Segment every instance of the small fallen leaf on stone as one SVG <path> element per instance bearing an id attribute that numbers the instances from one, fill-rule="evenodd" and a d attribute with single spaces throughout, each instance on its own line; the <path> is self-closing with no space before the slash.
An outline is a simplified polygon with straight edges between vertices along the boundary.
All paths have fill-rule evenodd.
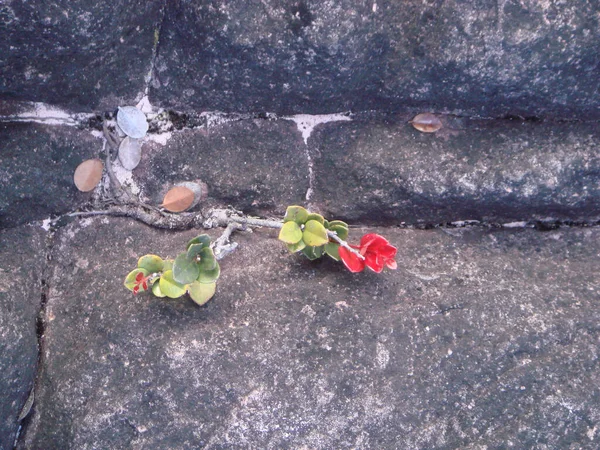
<path id="1" fill-rule="evenodd" d="M 124 168 L 128 170 L 133 170 L 139 163 L 141 159 L 142 144 L 140 140 L 136 139 L 126 136 L 122 141 L 119 147 L 119 151 L 118 156 L 121 163 Z"/>
<path id="2" fill-rule="evenodd" d="M 422 113 L 414 117 L 412 121 L 410 121 L 414 128 L 422 132 L 431 133 L 438 131 L 442 127 L 442 123 L 439 118 L 435 115 L 431 113 Z"/>
<path id="3" fill-rule="evenodd" d="M 103 162 L 99 159 L 91 159 L 83 162 L 76 168 L 74 175 L 74 182 L 77 188 L 78 189 L 83 192 L 89 192 L 95 188 L 101 180 L 103 171 Z"/>
<path id="4" fill-rule="evenodd" d="M 145 114 L 140 110 L 132 106 L 126 106 L 124 107 L 119 107 L 117 115 L 117 124 L 126 135 L 135 139 L 140 139 L 144 137 L 148 130 L 148 123 Z"/>
<path id="5" fill-rule="evenodd" d="M 186 187 L 180 186 L 176 186 L 169 190 L 165 196 L 163 200 L 162 206 L 167 210 L 171 212 L 181 212 L 186 210 L 193 204 L 194 200 L 194 192 Z"/>

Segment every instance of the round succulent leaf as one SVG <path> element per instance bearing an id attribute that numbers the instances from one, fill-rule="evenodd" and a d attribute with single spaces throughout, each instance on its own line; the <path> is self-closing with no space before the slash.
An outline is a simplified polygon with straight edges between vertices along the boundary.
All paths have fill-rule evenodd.
<path id="1" fill-rule="evenodd" d="M 323 247 L 306 246 L 302 251 L 305 256 L 309 259 L 311 260 L 315 260 L 321 257 L 323 253 Z"/>
<path id="2" fill-rule="evenodd" d="M 410 122 L 414 128 L 422 132 L 428 133 L 432 133 L 437 131 L 443 127 L 442 123 L 440 119 L 434 114 L 430 113 L 422 113 L 414 117 Z"/>
<path id="3" fill-rule="evenodd" d="M 303 250 L 306 246 L 305 242 L 302 240 L 295 244 L 286 244 L 288 249 L 291 253 L 294 253 Z"/>
<path id="4" fill-rule="evenodd" d="M 154 282 L 152 286 L 152 292 L 154 296 L 163 298 L 167 296 L 161 292 L 163 291 L 160 290 L 160 282 Z"/>
<path id="5" fill-rule="evenodd" d="M 146 134 L 149 127 L 145 114 L 137 108 L 132 106 L 127 106 L 123 107 L 119 107 L 117 115 L 117 124 L 127 136 L 137 139 L 143 138 Z"/>
<path id="6" fill-rule="evenodd" d="M 163 273 L 159 280 L 159 287 L 161 292 L 166 296 L 170 298 L 176 298 L 180 297 L 185 294 L 186 290 L 186 286 L 182 284 L 177 282 L 173 277 L 173 271 L 169 270 Z"/>
<path id="7" fill-rule="evenodd" d="M 199 265 L 201 271 L 209 271 L 214 269 L 217 265 L 217 261 L 215 257 L 212 248 L 206 247 L 201 250 L 200 257 L 201 257 Z"/>
<path id="8" fill-rule="evenodd" d="M 292 206 L 287 206 L 286 213 L 283 219 L 284 223 L 292 221 L 300 225 L 305 223 L 309 214 L 307 210 L 301 206 L 294 205 Z"/>
<path id="9" fill-rule="evenodd" d="M 303 233 L 298 223 L 294 221 L 284 222 L 279 234 L 278 239 L 287 244 L 295 244 L 302 240 L 303 236 Z"/>
<path id="10" fill-rule="evenodd" d="M 345 240 L 347 239 L 348 235 L 348 228 L 345 228 L 339 225 L 335 225 L 331 226 L 331 224 L 329 230 L 335 232 L 340 239 Z"/>
<path id="11" fill-rule="evenodd" d="M 340 261 L 339 249 L 340 245 L 336 243 L 330 242 L 324 246 L 324 252 L 332 258 L 337 261 Z"/>
<path id="12" fill-rule="evenodd" d="M 210 244 L 210 238 L 207 234 L 203 234 L 191 239 L 187 244 L 185 248 L 189 250 L 190 247 L 195 244 L 199 244 L 203 247 L 208 247 Z"/>
<path id="13" fill-rule="evenodd" d="M 188 293 L 193 301 L 199 305 L 203 305 L 214 296 L 216 289 L 216 282 L 206 283 L 194 282 L 187 287 Z"/>
<path id="14" fill-rule="evenodd" d="M 220 274 L 220 266 L 217 264 L 215 268 L 213 270 L 207 271 L 200 271 L 200 273 L 196 281 L 197 281 L 201 283 L 211 283 L 215 281 L 219 278 Z"/>
<path id="15" fill-rule="evenodd" d="M 303 239 L 307 246 L 321 246 L 325 244 L 329 241 L 325 227 L 317 220 L 309 220 L 305 225 L 301 238 Z"/>
<path id="16" fill-rule="evenodd" d="M 328 228 L 329 230 L 329 226 L 330 222 L 329 221 L 325 219 L 323 224 L 327 230 Z"/>
<path id="17" fill-rule="evenodd" d="M 179 283 L 184 285 L 192 282 L 198 277 L 200 270 L 199 265 L 195 259 L 190 259 L 186 253 L 182 253 L 177 256 L 174 262 L 172 271 L 174 279 Z"/>
<path id="18" fill-rule="evenodd" d="M 175 186 L 168 191 L 165 195 L 161 206 L 167 210 L 175 213 L 182 212 L 191 207 L 195 200 L 194 192 L 186 187 L 180 186 Z"/>
<path id="19" fill-rule="evenodd" d="M 136 278 L 139 273 L 142 273 L 144 277 L 148 276 L 150 272 L 142 268 L 136 268 L 127 275 L 124 282 L 125 287 L 131 291 L 133 291 L 134 286 L 138 283 L 136 283 Z"/>
<path id="20" fill-rule="evenodd" d="M 323 216 L 319 214 L 315 213 L 310 213 L 307 218 L 306 221 L 307 222 L 311 220 L 314 220 L 318 222 L 323 225 L 324 225 L 325 220 Z"/>
<path id="21" fill-rule="evenodd" d="M 90 160 L 83 161 L 76 169 L 74 173 L 74 183 L 79 191 L 86 192 L 92 191 L 99 183 L 102 178 L 104 163 L 99 159 L 88 159 Z"/>
<path id="22" fill-rule="evenodd" d="M 141 140 L 132 138 L 127 135 L 121 142 L 119 146 L 118 157 L 121 164 L 124 168 L 131 171 L 136 168 L 139 164 L 141 160 L 142 150 L 142 144 Z"/>
<path id="23" fill-rule="evenodd" d="M 150 273 L 154 273 L 163 272 L 164 262 L 159 256 L 150 254 L 149 255 L 145 255 L 139 258 L 138 263 L 138 268 L 142 268 L 146 270 Z"/>
<path id="24" fill-rule="evenodd" d="M 208 248 L 205 245 L 201 244 L 191 244 L 187 249 L 187 254 L 190 259 L 193 259 L 198 257 L 201 253 L 204 248 Z"/>
<path id="25" fill-rule="evenodd" d="M 173 268 L 174 260 L 170 259 L 168 259 L 163 261 L 163 271 L 172 270 Z"/>

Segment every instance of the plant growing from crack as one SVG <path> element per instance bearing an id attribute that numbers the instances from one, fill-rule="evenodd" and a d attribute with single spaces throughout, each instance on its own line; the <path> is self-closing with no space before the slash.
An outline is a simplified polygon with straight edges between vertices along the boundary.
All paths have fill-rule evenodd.
<path id="1" fill-rule="evenodd" d="M 157 297 L 179 298 L 187 293 L 196 304 L 202 305 L 212 298 L 216 290 L 216 282 L 220 274 L 220 269 L 217 258 L 225 255 L 232 248 L 227 243 L 232 232 L 250 226 L 261 226 L 280 229 L 278 239 L 283 242 L 291 253 L 301 252 L 311 261 L 326 255 L 337 261 L 342 261 L 351 272 L 361 272 L 366 266 L 378 274 L 386 267 L 396 269 L 395 255 L 397 250 L 382 236 L 372 233 L 363 236 L 359 246 L 349 245 L 346 240 L 348 236 L 348 224 L 339 220 L 327 221 L 322 215 L 310 212 L 300 206 L 289 206 L 282 221 L 275 221 L 251 218 L 230 214 L 223 218 L 217 218 L 219 224 L 227 223 L 226 229 L 222 236 L 211 245 L 209 236 L 205 233 L 187 242 L 186 251 L 180 254 L 173 260 L 164 260 L 155 255 L 144 255 L 138 261 L 137 268 L 130 272 L 125 279 L 125 286 L 135 294 L 149 290 Z"/>

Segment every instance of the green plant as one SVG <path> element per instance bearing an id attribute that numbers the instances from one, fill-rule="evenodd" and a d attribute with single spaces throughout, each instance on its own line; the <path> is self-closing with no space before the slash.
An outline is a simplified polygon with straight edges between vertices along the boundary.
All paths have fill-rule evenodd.
<path id="1" fill-rule="evenodd" d="M 187 243 L 185 252 L 180 253 L 174 260 L 165 260 L 155 255 L 146 255 L 139 258 L 137 268 L 130 272 L 127 276 L 124 283 L 126 288 L 136 294 L 150 290 L 156 297 L 179 298 L 187 293 L 193 301 L 200 305 L 205 304 L 214 294 L 216 290 L 216 282 L 220 275 L 220 267 L 210 246 L 210 236 L 202 234 Z"/>

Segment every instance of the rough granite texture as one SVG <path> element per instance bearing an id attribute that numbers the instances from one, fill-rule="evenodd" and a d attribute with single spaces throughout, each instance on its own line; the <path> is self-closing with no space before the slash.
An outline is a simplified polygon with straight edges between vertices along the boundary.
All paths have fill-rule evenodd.
<path id="1" fill-rule="evenodd" d="M 38 346 L 36 334 L 36 320 L 41 303 L 43 271 L 45 264 L 45 233 L 41 228 L 21 227 L 8 230 L 0 229 L 0 387 L 1 396 L 0 407 L 0 450 L 12 450 L 19 424 L 18 418 L 34 385 L 38 358 Z"/>
<path id="2" fill-rule="evenodd" d="M 133 296 L 120 285 L 140 254 L 150 252 L 172 257 L 194 232 L 172 234 L 154 230 L 127 219 L 96 218 L 74 223 L 58 232 L 46 316 L 45 365 L 32 421 L 18 448 L 70 449 L 123 448 L 183 449 L 260 448 L 366 449 L 377 448 L 443 449 L 462 448 L 595 448 L 600 417 L 600 370 L 598 365 L 600 229 L 565 229 L 544 233 L 526 229 L 509 231 L 470 228 L 428 231 L 380 229 L 398 248 L 397 272 L 349 274 L 341 264 L 326 260 L 314 263 L 285 251 L 273 229 L 235 236 L 241 247 L 224 261 L 216 296 L 203 308 L 187 300 L 163 300 L 144 295 Z M 353 229 L 350 240 L 357 240 L 364 230 Z"/>
<path id="3" fill-rule="evenodd" d="M 436 133 L 421 133 L 408 123 L 409 117 L 394 116 L 385 121 L 364 120 L 357 116 L 354 121 L 324 124 L 316 128 L 308 143 L 314 161 L 315 187 L 312 200 L 326 215 L 356 221 L 376 223 L 437 223 L 464 220 L 478 220 L 498 223 L 544 219 L 596 221 L 600 219 L 600 132 L 596 123 L 497 121 L 473 120 L 448 116 L 441 118 L 445 126 Z"/>
<path id="4" fill-rule="evenodd" d="M 74 184 L 73 177 L 75 170 L 80 163 L 89 158 L 97 158 L 102 147 L 102 141 L 94 137 L 88 132 L 65 126 L 52 126 L 36 124 L 10 123 L 0 123 L 0 228 L 10 227 L 74 210 L 78 206 L 86 203 L 91 199 L 92 193 L 83 193 L 77 190 Z"/>
<path id="5" fill-rule="evenodd" d="M 208 197 L 199 207 L 210 205 L 231 205 L 239 209 L 256 214 L 263 212 L 283 214 L 287 205 L 303 202 L 309 185 L 309 176 L 306 153 L 307 149 L 295 124 L 289 121 L 273 121 L 262 119 L 247 119 L 218 124 L 208 127 L 174 133 L 165 145 L 150 142 L 144 145 L 141 164 L 133 172 L 133 179 L 140 187 L 143 197 L 153 204 L 160 204 L 167 190 L 176 182 L 200 180 L 208 185 Z"/>
<path id="6" fill-rule="evenodd" d="M 414 108 L 496 117 L 506 115 L 599 118 L 600 28 L 597 0 L 548 1 L 544 0 L 479 0 L 472 2 L 453 1 L 391 0 L 230 0 L 183 0 L 167 3 L 166 17 L 162 27 L 151 92 L 152 103 L 180 109 L 318 114 L 352 110 L 404 110 Z"/>
<path id="7" fill-rule="evenodd" d="M 109 2 L 58 0 L 50 2 L 42 0 L 8 0 L 0 3 L 0 97 L 48 103 L 79 111 L 104 110 L 113 110 L 119 105 L 128 104 L 141 99 L 151 67 L 155 36 L 162 16 L 161 11 L 163 0 L 117 0 Z"/>

